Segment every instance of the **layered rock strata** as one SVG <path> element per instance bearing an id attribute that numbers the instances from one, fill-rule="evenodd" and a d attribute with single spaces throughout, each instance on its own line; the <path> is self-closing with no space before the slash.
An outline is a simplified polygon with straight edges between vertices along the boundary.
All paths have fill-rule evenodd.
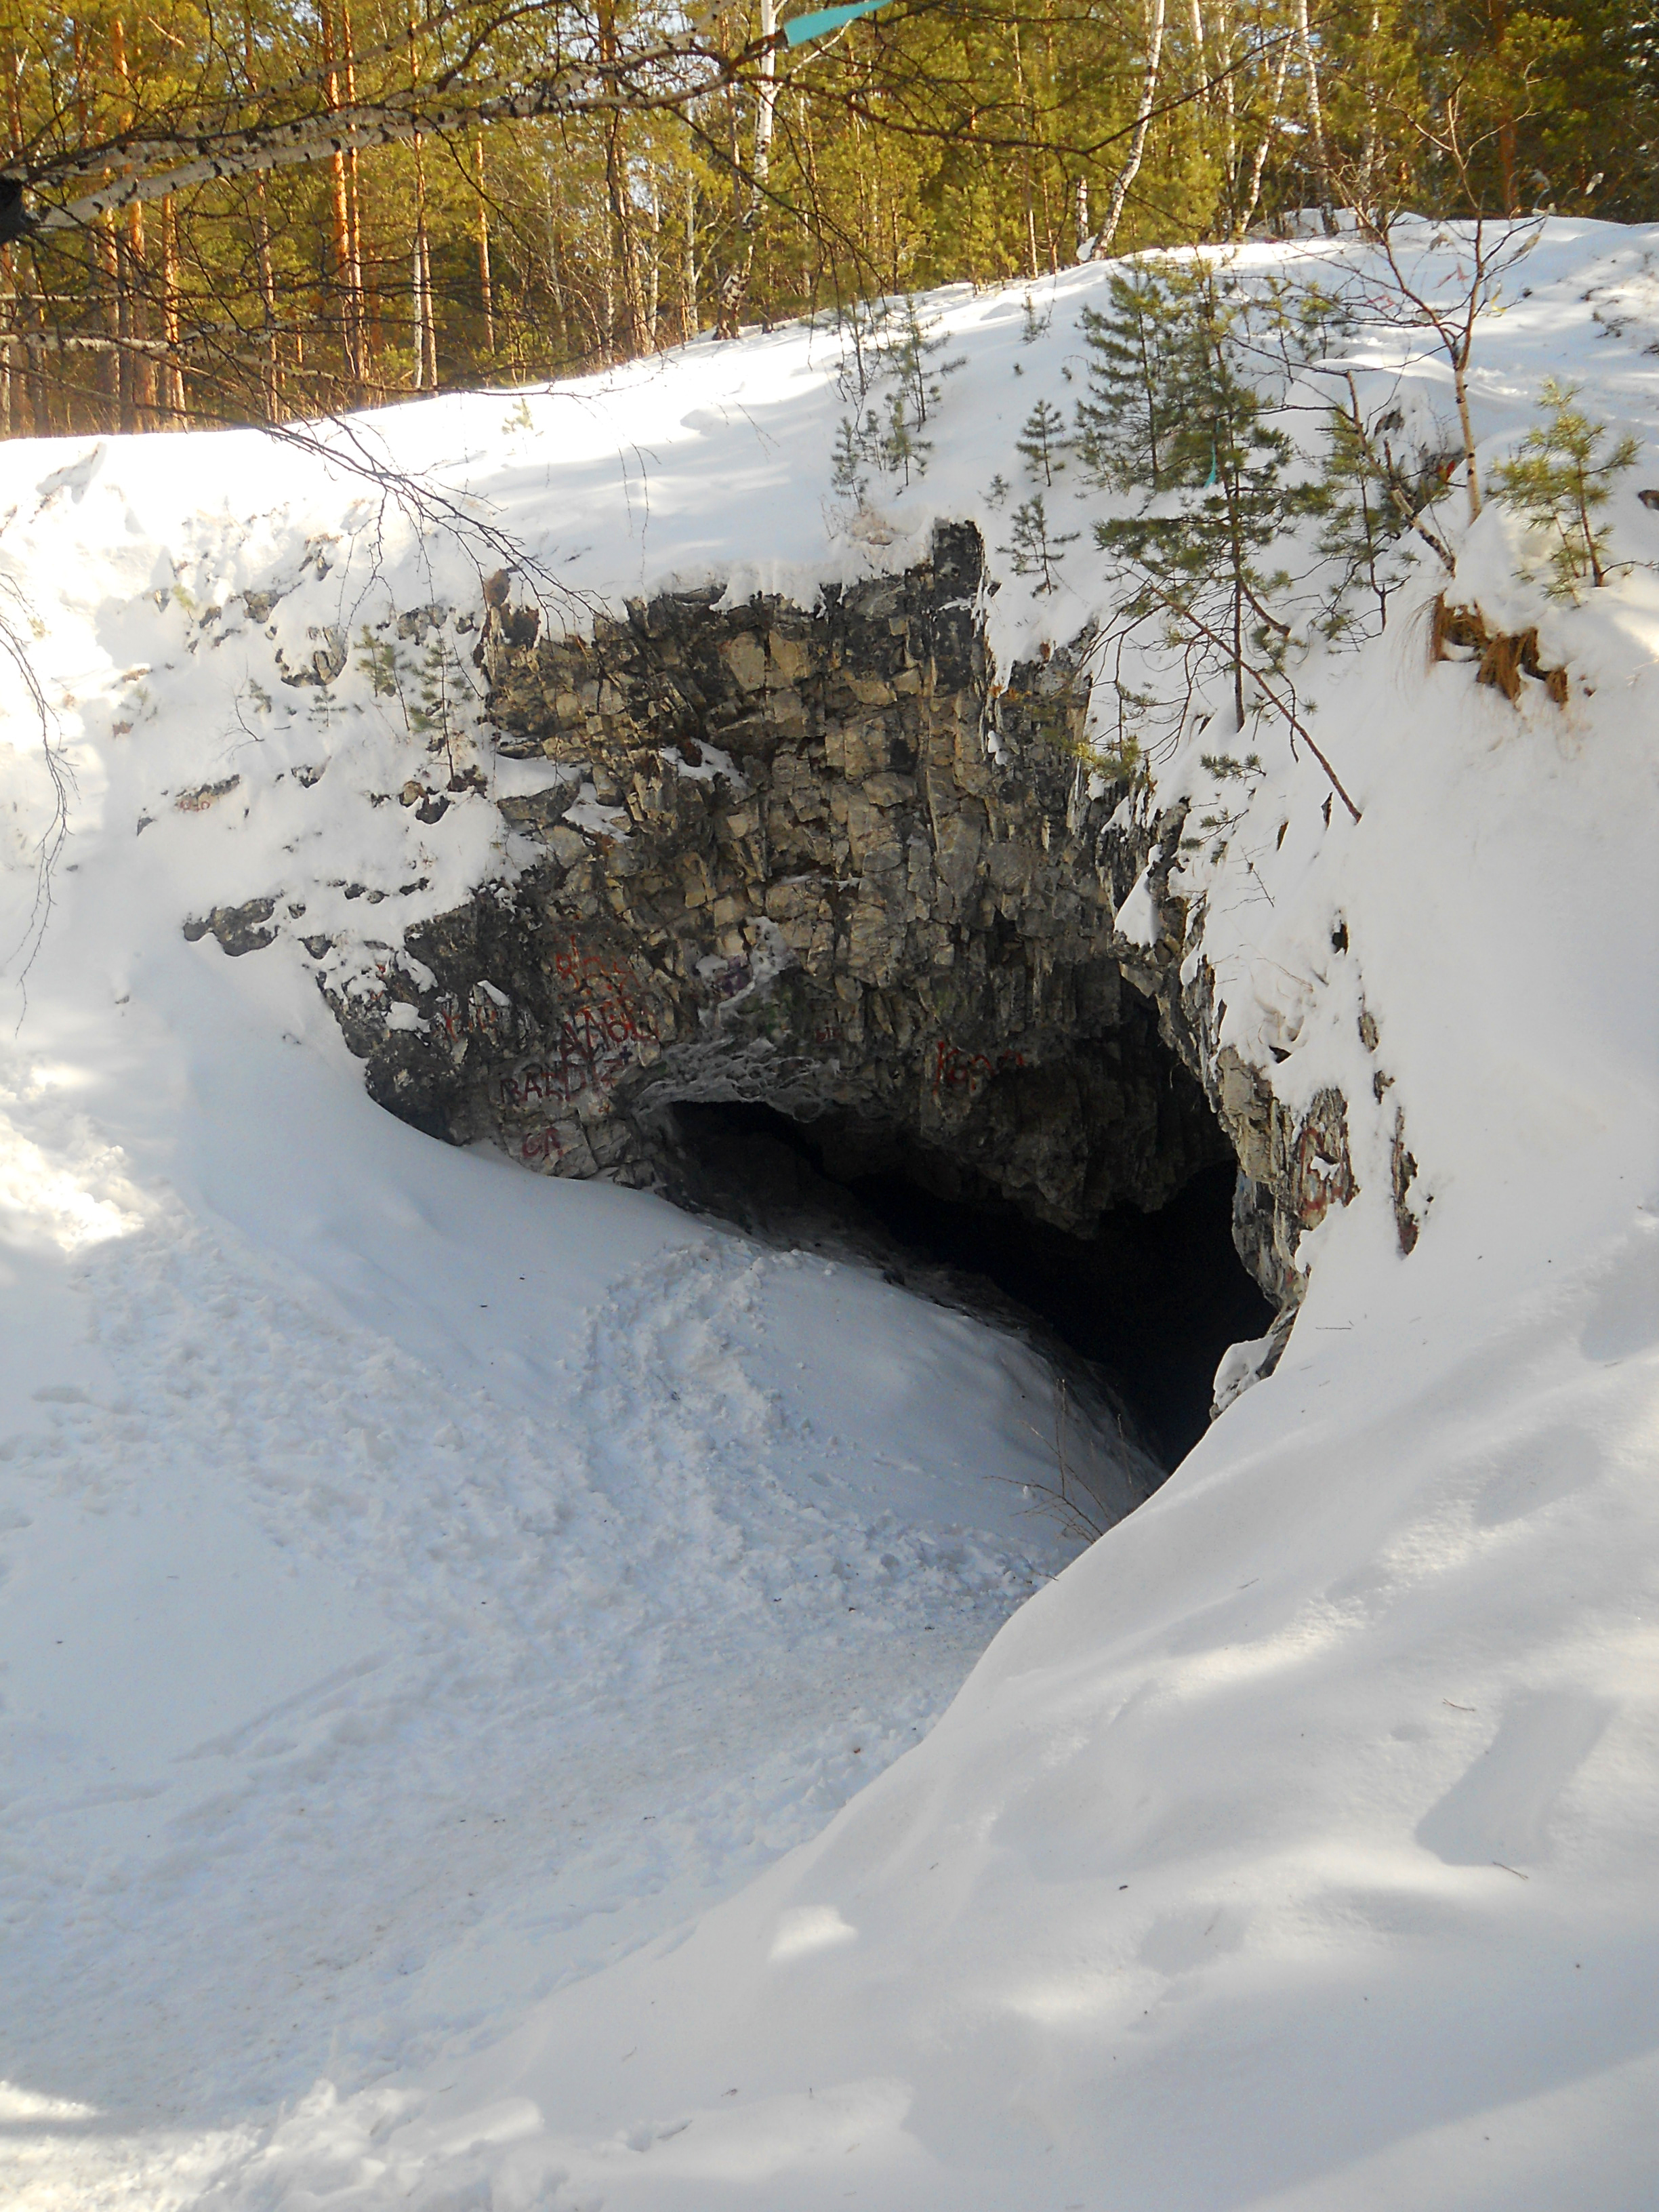
<path id="1" fill-rule="evenodd" d="M 828 591 L 811 611 L 763 596 L 728 607 L 717 590 L 664 594 L 579 638 L 556 639 L 494 579 L 477 648 L 500 750 L 549 763 L 551 787 L 501 810 L 535 852 L 520 877 L 413 931 L 376 992 L 333 1000 L 374 1096 L 395 1113 L 455 1142 L 490 1138 L 532 1169 L 676 1190 L 684 1169 L 672 1110 L 678 1101 L 759 1101 L 807 1124 L 832 1174 L 900 1170 L 945 1196 L 1010 1203 L 1031 1218 L 1086 1237 L 1114 1206 L 1158 1206 L 1231 1141 L 1241 1161 L 1240 1249 L 1273 1297 L 1294 1295 L 1296 1238 L 1322 1208 L 1352 1189 L 1340 1100 L 1292 1129 L 1260 1079 L 1211 1051 L 1203 980 L 1181 981 L 1185 920 L 1165 883 L 1180 823 L 1147 823 L 1081 756 L 1088 680 L 1075 654 L 1017 667 L 1005 689 L 994 684 L 981 643 L 982 552 L 971 527 L 940 527 L 927 562 L 902 574 Z M 1164 935 L 1151 951 L 1115 939 L 1115 910 L 1150 860 Z"/>

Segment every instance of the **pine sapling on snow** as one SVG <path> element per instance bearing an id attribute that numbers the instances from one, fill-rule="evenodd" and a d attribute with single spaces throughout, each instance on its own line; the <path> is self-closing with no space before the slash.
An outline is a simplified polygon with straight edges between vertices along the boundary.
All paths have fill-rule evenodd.
<path id="1" fill-rule="evenodd" d="M 881 349 L 882 368 L 904 397 L 910 422 L 916 433 L 923 431 L 943 396 L 943 379 L 966 366 L 966 356 L 941 362 L 935 360 L 945 346 L 946 339 L 931 335 L 938 321 L 923 322 L 914 299 L 907 296 L 897 319 L 896 333 L 884 337 Z"/>
<path id="2" fill-rule="evenodd" d="M 861 424 L 855 416 L 843 417 L 838 428 L 831 471 L 834 487 L 863 504 L 869 489 L 871 470 L 901 477 L 907 487 L 913 475 L 924 476 L 933 447 L 923 431 L 943 397 L 943 379 L 965 365 L 965 358 L 937 362 L 945 341 L 930 336 L 933 325 L 924 323 L 913 300 L 907 299 L 896 318 L 890 309 L 884 312 L 879 340 L 873 341 L 856 314 L 851 323 L 856 343 L 851 362 L 843 359 L 842 390 L 850 398 L 855 386 L 860 399 L 884 382 L 881 412 L 866 407 Z"/>
<path id="3" fill-rule="evenodd" d="M 861 507 L 868 489 L 868 471 L 875 458 L 874 447 L 878 441 L 879 424 L 872 411 L 863 428 L 850 416 L 843 416 L 839 423 L 832 458 L 832 483 L 836 489 L 849 495 Z"/>
<path id="4" fill-rule="evenodd" d="M 1160 459 L 1139 479 L 1148 492 L 1179 488 L 1183 495 L 1171 509 L 1096 524 L 1096 541 L 1122 564 L 1128 589 L 1117 621 L 1130 626 L 1152 623 L 1180 651 L 1194 684 L 1224 668 L 1231 682 L 1237 729 L 1244 728 L 1248 700 L 1282 664 L 1291 628 L 1272 605 L 1289 580 L 1262 564 L 1293 514 L 1294 496 L 1286 475 L 1294 453 L 1288 435 L 1267 422 L 1262 398 L 1241 374 L 1233 340 L 1237 307 L 1210 270 L 1199 265 L 1175 317 L 1164 324 L 1143 420 L 1164 424 Z"/>
<path id="5" fill-rule="evenodd" d="M 1178 727 L 1218 676 L 1230 683 L 1235 728 L 1242 732 L 1255 712 L 1275 717 L 1313 754 L 1354 819 L 1359 813 L 1309 728 L 1287 666 L 1293 634 L 1282 611 L 1291 579 L 1268 559 L 1305 506 L 1305 495 L 1290 475 L 1296 453 L 1288 435 L 1270 420 L 1267 402 L 1242 372 L 1240 337 L 1249 304 L 1237 288 L 1200 260 L 1163 289 L 1155 312 L 1140 301 L 1135 308 L 1151 333 L 1138 398 L 1132 365 L 1122 372 L 1134 415 L 1128 437 L 1103 425 L 1100 435 L 1117 438 L 1110 464 L 1121 487 L 1138 483 L 1144 497 L 1140 514 L 1097 522 L 1094 538 L 1118 568 L 1122 593 L 1100 644 L 1116 660 L 1121 696 L 1125 649 L 1131 641 L 1175 663 L 1181 689 L 1166 709 Z"/>
<path id="6" fill-rule="evenodd" d="M 1094 480 L 1121 491 L 1160 492 L 1170 480 L 1170 457 L 1182 410 L 1181 356 L 1188 340 L 1185 273 L 1138 265 L 1127 275 L 1115 272 L 1109 279 L 1107 312 L 1085 307 L 1079 322 L 1087 350 L 1086 374 L 1090 395 L 1076 406 L 1076 448 L 1084 467 Z"/>
<path id="7" fill-rule="evenodd" d="M 461 774 L 456 760 L 456 744 L 465 737 L 468 710 L 476 699 L 476 688 L 454 649 L 440 636 L 434 636 L 428 645 L 420 666 L 416 689 L 416 703 L 407 709 L 410 731 L 426 739 L 428 752 L 445 752 L 453 781 Z"/>
<path id="8" fill-rule="evenodd" d="M 1343 371 L 1326 417 L 1326 441 L 1319 476 L 1302 494 L 1306 509 L 1319 523 L 1318 550 L 1335 568 L 1325 587 L 1319 628 L 1328 639 L 1341 637 L 1358 626 L 1351 602 L 1355 592 L 1367 592 L 1375 605 L 1377 629 L 1386 628 L 1389 598 L 1409 570 L 1411 557 L 1407 538 L 1413 534 L 1431 547 L 1449 573 L 1454 566 L 1449 550 L 1431 519 L 1431 510 L 1448 489 L 1447 479 L 1433 465 L 1413 468 L 1393 449 L 1392 434 L 1404 425 L 1397 410 L 1385 410 L 1374 422 L 1367 419 L 1352 373 Z"/>
<path id="9" fill-rule="evenodd" d="M 921 417 L 912 416 L 910 395 L 902 385 L 891 388 L 886 395 L 887 424 L 878 434 L 878 452 L 881 465 L 889 475 L 901 475 L 908 488 L 913 467 L 918 476 L 925 475 L 933 444 L 920 434 Z"/>
<path id="10" fill-rule="evenodd" d="M 1034 479 L 1040 477 L 1045 487 L 1051 488 L 1066 465 L 1062 457 L 1068 447 L 1063 415 L 1045 399 L 1039 399 L 1024 424 L 1015 447 L 1026 463 L 1029 472 Z"/>
<path id="11" fill-rule="evenodd" d="M 366 623 L 360 629 L 356 666 L 368 679 L 372 693 L 377 698 L 400 697 L 399 655 L 397 645 L 390 640 L 378 638 Z"/>
<path id="12" fill-rule="evenodd" d="M 1050 533 L 1042 495 L 1040 492 L 1016 509 L 1011 520 L 1011 543 L 999 549 L 1011 556 L 1017 574 L 1038 574 L 1037 592 L 1050 593 L 1058 587 L 1060 567 L 1065 556 L 1063 548 L 1075 541 L 1079 532 Z"/>
<path id="13" fill-rule="evenodd" d="M 1629 434 L 1607 447 L 1607 425 L 1594 420 L 1575 404 L 1581 386 L 1561 384 L 1553 377 L 1545 379 L 1539 393 L 1546 420 L 1529 429 L 1516 455 L 1494 471 L 1494 495 L 1522 517 L 1534 536 L 1548 545 L 1549 596 L 1577 602 L 1582 583 L 1601 589 L 1629 563 L 1608 565 L 1607 534 L 1596 518 L 1608 500 L 1614 478 L 1634 466 L 1641 441 Z"/>

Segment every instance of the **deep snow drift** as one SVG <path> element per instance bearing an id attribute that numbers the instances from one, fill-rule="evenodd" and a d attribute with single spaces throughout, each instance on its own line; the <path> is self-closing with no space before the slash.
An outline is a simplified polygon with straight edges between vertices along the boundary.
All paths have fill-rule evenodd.
<path id="1" fill-rule="evenodd" d="M 1163 1490 L 1083 1556 L 1042 1507 L 1054 1462 L 1042 1372 L 1017 1346 L 849 1269 L 755 1249 L 642 1199 L 437 1147 L 370 1107 L 313 983 L 305 934 L 349 937 L 365 974 L 409 922 L 516 861 L 489 795 L 534 784 L 456 707 L 485 775 L 433 826 L 387 799 L 422 751 L 358 639 L 430 604 L 466 611 L 503 538 L 591 602 L 702 576 L 789 592 L 916 557 L 935 515 L 972 516 L 1000 546 L 1019 426 L 1039 396 L 1069 409 L 1091 268 L 1021 295 L 942 297 L 954 355 L 927 476 L 854 510 L 829 484 L 840 347 L 825 331 L 704 346 L 577 390 L 433 402 L 359 427 L 443 495 L 422 525 L 350 469 L 241 436 L 0 447 L 0 554 L 29 608 L 70 830 L 39 904 L 52 787 L 20 686 L 0 756 L 10 1001 L 0 1088 L 2 1897 L 0 2167 L 29 2204 L 586 2207 L 1545 2207 L 1645 2205 L 1659 2146 L 1653 1473 L 1659 1417 L 1659 794 L 1655 790 L 1659 576 L 1639 564 L 1573 609 L 1522 580 L 1515 524 L 1495 507 L 1458 544 L 1458 591 L 1571 672 L 1567 705 L 1475 687 L 1466 661 L 1425 666 L 1425 562 L 1379 638 L 1314 668 L 1320 733 L 1364 814 L 1351 823 L 1312 761 L 1268 734 L 1243 825 L 1182 865 L 1237 1049 L 1291 1105 L 1344 1090 L 1359 1194 L 1313 1235 L 1311 1291 L 1278 1373 L 1239 1397 Z M 1581 377 L 1594 412 L 1646 436 L 1659 392 L 1659 234 L 1553 223 L 1476 346 L 1474 405 L 1490 457 L 1514 444 L 1547 371 Z M 1104 589 L 1085 532 L 1052 594 L 1008 571 L 987 617 L 1000 654 L 1076 635 Z M 182 923 L 251 897 L 276 899 L 276 944 L 234 962 Z M 1621 559 L 1659 558 L 1649 452 L 1608 510 Z M 1409 1130 L 1422 1237 L 1401 1257 L 1389 1182 L 1395 1109 Z M 1155 805 L 1215 797 L 1197 734 L 1157 762 Z M 1358 247 L 1250 248 L 1251 267 L 1340 270 Z M 1426 420 L 1448 404 L 1441 371 L 1418 362 L 1401 394 Z"/>

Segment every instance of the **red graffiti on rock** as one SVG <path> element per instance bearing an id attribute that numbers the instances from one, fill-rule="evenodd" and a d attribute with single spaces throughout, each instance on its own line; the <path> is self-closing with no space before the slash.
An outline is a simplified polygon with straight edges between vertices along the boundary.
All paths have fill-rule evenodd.
<path id="1" fill-rule="evenodd" d="M 568 1104 L 588 1092 L 609 1091 L 636 1058 L 641 1044 L 656 1040 L 659 1030 L 652 1009 L 639 992 L 635 976 L 627 963 L 613 956 L 584 951 L 574 939 L 555 957 L 555 971 L 569 990 L 569 1000 L 556 1036 L 544 1061 L 500 1079 L 499 1103 L 504 1109 L 519 1110 L 535 1101 Z"/>
<path id="2" fill-rule="evenodd" d="M 932 1091 L 936 1100 L 946 1095 L 975 1099 L 994 1076 L 1009 1069 L 1025 1066 L 1024 1054 L 1006 1049 L 994 1057 L 983 1053 L 969 1053 L 941 1038 L 936 1043 Z"/>
<path id="3" fill-rule="evenodd" d="M 482 982 L 472 985 L 464 1003 L 447 992 L 437 1000 L 434 1009 L 436 1019 L 451 1042 L 463 1036 L 478 1035 L 495 1042 L 508 1029 L 512 1016 L 511 1001 L 492 986 Z"/>

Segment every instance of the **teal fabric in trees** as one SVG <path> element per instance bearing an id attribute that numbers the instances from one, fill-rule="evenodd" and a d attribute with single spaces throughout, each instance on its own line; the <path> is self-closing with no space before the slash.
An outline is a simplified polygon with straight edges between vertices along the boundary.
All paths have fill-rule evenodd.
<path id="1" fill-rule="evenodd" d="M 889 0 L 848 0 L 848 3 L 816 10 L 790 20 L 781 27 L 787 46 L 795 47 L 824 35 L 889 3 Z"/>

